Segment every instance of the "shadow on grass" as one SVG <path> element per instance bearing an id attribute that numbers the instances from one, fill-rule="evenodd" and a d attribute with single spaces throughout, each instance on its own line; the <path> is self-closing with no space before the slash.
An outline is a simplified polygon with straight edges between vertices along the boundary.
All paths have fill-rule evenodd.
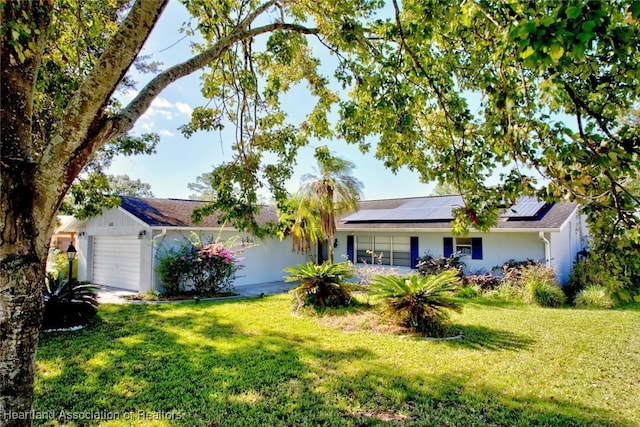
<path id="1" fill-rule="evenodd" d="M 509 331 L 494 329 L 476 325 L 453 325 L 450 330 L 457 331 L 462 331 L 464 335 L 462 339 L 443 341 L 454 347 L 459 347 L 481 350 L 526 350 L 530 348 L 535 344 L 535 340 L 525 336 L 515 334 Z"/>
<path id="2" fill-rule="evenodd" d="M 458 371 L 438 374 L 415 373 L 398 370 L 394 357 L 381 357 L 357 342 L 339 345 L 331 342 L 342 338 L 321 330 L 311 321 L 307 330 L 303 326 L 290 331 L 291 325 L 305 323 L 280 312 L 266 318 L 261 309 L 283 308 L 265 299 L 254 303 L 229 301 L 202 305 L 112 306 L 101 309 L 102 320 L 90 328 L 68 334 L 43 335 L 37 358 L 36 411 L 75 414 L 100 412 L 120 417 L 121 422 L 110 425 L 148 425 L 143 416 L 163 416 L 156 425 L 211 425 L 214 421 L 220 426 L 277 425 L 522 425 L 629 425 L 633 424 L 600 409 L 580 407 L 573 402 L 507 395 L 503 391 L 472 382 L 474 378 Z M 506 332 L 461 325 L 469 342 L 450 342 L 455 345 L 497 349 L 520 349 L 531 345 L 525 339 Z M 41 420 L 35 424 L 53 424 L 67 420 Z M 274 326 L 264 329 L 250 327 L 261 322 Z M 98 425 L 99 419 L 77 424 Z M 228 312 L 243 313 L 231 317 Z"/>
<path id="3" fill-rule="evenodd" d="M 636 423 L 619 418 L 617 414 L 578 405 L 570 401 L 555 399 L 551 396 L 544 398 L 511 396 L 502 389 L 470 383 L 471 378 L 445 373 L 441 375 L 423 376 L 397 376 L 390 373 L 388 367 L 382 365 L 354 375 L 340 378 L 334 385 L 351 401 L 361 402 L 360 406 L 352 405 L 346 415 L 357 425 L 369 425 L 470 426 L 604 426 L 612 425 L 632 426 Z"/>
<path id="4" fill-rule="evenodd" d="M 524 307 L 527 305 L 522 302 L 503 299 L 498 299 L 482 297 L 477 297 L 475 298 L 467 299 L 461 298 L 457 299 L 464 305 L 472 305 L 480 307 L 495 308 L 515 308 Z"/>

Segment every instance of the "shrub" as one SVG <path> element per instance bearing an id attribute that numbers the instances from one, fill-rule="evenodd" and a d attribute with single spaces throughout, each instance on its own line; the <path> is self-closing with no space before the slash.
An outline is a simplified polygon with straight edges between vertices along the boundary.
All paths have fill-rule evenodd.
<path id="1" fill-rule="evenodd" d="M 606 287 L 599 285 L 590 285 L 576 294 L 574 304 L 579 307 L 590 308 L 598 308 L 607 309 L 611 308 L 615 305 L 613 299 L 609 296 Z"/>
<path id="2" fill-rule="evenodd" d="M 53 248 L 49 250 L 47 261 L 47 271 L 56 275 L 60 275 L 69 280 L 69 260 L 66 253 L 57 248 Z M 72 263 L 73 267 L 73 277 L 78 277 L 78 261 Z"/>
<path id="3" fill-rule="evenodd" d="M 515 276 L 520 287 L 524 286 L 524 301 L 530 304 L 536 304 L 547 307 L 553 307 L 565 304 L 566 298 L 558 282 L 556 275 L 555 270 L 540 263 L 535 263 L 522 266 L 518 268 L 518 272 Z"/>
<path id="4" fill-rule="evenodd" d="M 427 253 L 422 257 L 418 257 L 417 260 L 416 268 L 421 275 L 429 275 L 438 274 L 442 272 L 452 270 L 456 271 L 458 276 L 462 276 L 462 272 L 465 266 L 465 263 L 461 261 L 462 254 L 455 253 L 448 257 L 436 257 Z"/>
<path id="5" fill-rule="evenodd" d="M 457 296 L 463 298 L 475 298 L 480 296 L 482 292 L 480 287 L 476 285 L 467 284 L 458 289 L 456 293 Z"/>
<path id="6" fill-rule="evenodd" d="M 503 282 L 495 288 L 484 293 L 484 297 L 495 299 L 511 301 L 524 301 L 524 289 L 513 284 L 508 282 Z"/>
<path id="7" fill-rule="evenodd" d="M 530 260 L 518 261 L 509 260 L 502 266 L 503 274 L 502 283 L 507 283 L 523 289 L 529 277 L 538 275 L 545 280 L 556 281 L 555 271 L 551 268 L 537 261 Z"/>
<path id="8" fill-rule="evenodd" d="M 423 276 L 416 274 L 404 277 L 379 276 L 372 281 L 371 288 L 375 294 L 383 297 L 383 314 L 388 317 L 394 318 L 402 325 L 431 336 L 442 336 L 448 331 L 449 323 L 449 317 L 448 310 L 461 311 L 461 307 L 453 298 L 453 293 L 461 282 L 456 271 L 451 270 L 434 275 L 427 275 Z"/>
<path id="9" fill-rule="evenodd" d="M 96 308 L 98 304 L 96 292 L 98 287 L 85 282 L 79 282 L 75 280 L 64 280 L 60 274 L 48 273 L 45 279 L 43 325 L 44 329 L 66 328 L 76 326 L 85 325 L 96 316 L 97 312 Z"/>
<path id="10" fill-rule="evenodd" d="M 169 249 L 160 257 L 156 270 L 159 275 L 165 293 L 169 295 L 176 295 L 183 294 L 190 290 L 194 293 L 201 296 L 211 296 L 231 288 L 237 273 L 243 266 L 239 264 L 240 259 L 238 255 L 242 252 L 235 244 L 235 238 L 224 242 L 216 241 L 204 245 L 196 234 L 192 234 L 190 238 L 182 242 L 179 250 Z"/>
<path id="11" fill-rule="evenodd" d="M 531 259 L 522 260 L 518 261 L 514 259 L 510 259 L 505 261 L 502 266 L 498 267 L 494 267 L 494 269 L 499 268 L 506 272 L 508 270 L 520 270 L 525 267 L 540 265 L 540 261 L 535 260 Z"/>
<path id="12" fill-rule="evenodd" d="M 177 252 L 171 249 L 165 252 L 159 259 L 156 271 L 158 274 L 165 294 L 170 295 L 176 295 L 183 294 L 185 291 L 187 274 L 189 268 L 188 264 L 182 256 L 181 252 Z"/>
<path id="13" fill-rule="evenodd" d="M 500 278 L 495 276 L 492 274 L 481 274 L 477 273 L 475 274 L 465 275 L 462 279 L 462 284 L 465 286 L 470 286 L 477 287 L 479 290 L 484 291 L 495 289 L 501 282 Z"/>
<path id="14" fill-rule="evenodd" d="M 532 304 L 536 304 L 545 307 L 555 307 L 563 305 L 566 300 L 565 294 L 557 283 L 550 282 L 543 280 L 539 280 L 531 279 L 526 284 L 525 302 Z"/>
<path id="15" fill-rule="evenodd" d="M 532 304 L 537 304 L 543 306 L 556 306 L 564 304 L 566 299 L 564 294 L 558 283 L 555 272 L 552 268 L 538 262 L 529 260 L 521 262 L 508 261 L 503 267 L 504 276 L 500 285 L 492 291 L 485 294 L 490 297 L 509 300 L 520 300 Z"/>
<path id="16" fill-rule="evenodd" d="M 612 282 L 616 280 L 610 274 L 603 265 L 595 261 L 592 258 L 588 257 L 574 263 L 567 285 L 563 289 L 569 300 L 573 302 L 578 293 L 590 286 L 597 286 L 608 289 L 613 287 Z"/>
<path id="17" fill-rule="evenodd" d="M 327 307 L 341 307 L 349 305 L 352 300 L 351 291 L 356 287 L 344 280 L 353 276 L 353 268 L 347 263 L 331 263 L 327 261 L 320 265 L 310 262 L 306 264 L 299 264 L 294 267 L 288 267 L 283 270 L 289 275 L 284 277 L 285 282 L 300 282 L 300 285 L 291 291 L 294 296 L 294 310 L 298 310 L 304 307 L 312 307 L 317 310 L 321 310 Z"/>

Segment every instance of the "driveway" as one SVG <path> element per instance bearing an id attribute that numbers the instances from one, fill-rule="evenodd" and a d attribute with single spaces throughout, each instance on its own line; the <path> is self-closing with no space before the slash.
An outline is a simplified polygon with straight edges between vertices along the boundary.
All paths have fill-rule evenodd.
<path id="1" fill-rule="evenodd" d="M 256 297 L 280 293 L 285 293 L 297 286 L 295 283 L 289 283 L 281 281 L 272 282 L 257 284 L 243 286 L 234 288 L 239 297 Z M 132 300 L 125 298 L 137 295 L 138 293 L 128 290 L 104 286 L 98 292 L 98 299 L 100 303 L 109 304 L 139 303 L 145 301 Z"/>

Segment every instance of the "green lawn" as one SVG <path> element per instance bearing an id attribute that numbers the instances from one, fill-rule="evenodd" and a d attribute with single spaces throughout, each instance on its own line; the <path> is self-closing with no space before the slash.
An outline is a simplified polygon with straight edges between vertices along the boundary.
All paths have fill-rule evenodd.
<path id="1" fill-rule="evenodd" d="M 364 331 L 347 332 L 312 318 L 293 317 L 290 313 L 290 295 L 218 302 L 147 305 L 101 306 L 99 323 L 83 331 L 43 334 L 37 356 L 36 411 L 51 424 L 86 425 L 215 425 L 226 426 L 411 425 L 460 426 L 483 425 L 612 425 L 631 426 L 640 424 L 640 306 L 612 311 L 538 308 L 478 301 L 466 303 L 462 314 L 452 317 L 457 328 L 464 330 L 464 340 L 435 342 L 417 338 Z M 70 419 L 74 418 L 102 418 L 103 420 Z"/>

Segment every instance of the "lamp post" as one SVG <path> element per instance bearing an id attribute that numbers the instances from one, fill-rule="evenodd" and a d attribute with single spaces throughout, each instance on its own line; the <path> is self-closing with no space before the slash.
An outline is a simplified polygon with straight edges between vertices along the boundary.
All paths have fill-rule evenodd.
<path id="1" fill-rule="evenodd" d="M 73 264 L 73 260 L 75 259 L 77 252 L 75 248 L 71 242 L 66 252 L 69 262 L 69 281 L 71 281 L 73 277 L 72 270 Z"/>

